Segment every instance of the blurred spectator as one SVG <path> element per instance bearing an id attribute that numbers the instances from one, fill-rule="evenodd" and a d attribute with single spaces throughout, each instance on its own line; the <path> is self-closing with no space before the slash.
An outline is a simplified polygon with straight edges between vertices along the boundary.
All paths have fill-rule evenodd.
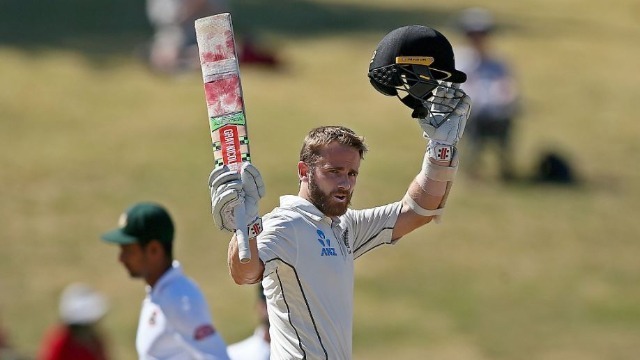
<path id="1" fill-rule="evenodd" d="M 193 69 L 199 69 L 200 65 L 194 23 L 196 19 L 230 11 L 229 0 L 146 0 L 146 11 L 148 19 L 154 30 L 154 36 L 148 54 L 148 60 L 152 68 L 156 71 L 163 73 L 171 74 Z M 238 59 L 241 63 L 256 64 L 262 64 L 270 66 L 277 66 L 279 62 L 274 55 L 270 52 L 257 46 L 255 39 L 247 35 L 242 43 L 238 41 L 240 36 L 236 36 Z"/>
<path id="2" fill-rule="evenodd" d="M 108 311 L 108 304 L 106 298 L 88 285 L 80 283 L 74 283 L 67 286 L 62 293 L 59 304 L 59 311 L 60 323 L 48 332 L 42 344 L 38 358 L 40 360 L 108 360 L 105 341 L 97 326 L 99 321 Z"/>
<path id="3" fill-rule="evenodd" d="M 260 322 L 254 331 L 253 335 L 236 343 L 229 345 L 227 349 L 231 360 L 269 360 L 270 356 L 270 346 L 269 323 L 266 301 L 262 286 L 258 285 L 258 300 L 256 304 L 256 308 Z"/>
<path id="4" fill-rule="evenodd" d="M 458 19 L 459 28 L 464 33 L 467 44 L 456 49 L 456 63 L 468 77 L 467 82 L 461 86 L 472 99 L 472 108 L 466 129 L 467 135 L 465 140 L 468 145 L 464 155 L 467 159 L 464 167 L 473 178 L 481 176 L 483 154 L 488 146 L 496 145 L 500 175 L 503 180 L 512 180 L 514 176 L 511 142 L 514 120 L 518 114 L 519 108 L 519 90 L 516 82 L 506 61 L 494 54 L 490 44 L 490 39 L 495 27 L 493 16 L 487 10 L 479 8 L 470 8 L 461 12 Z"/>
<path id="5" fill-rule="evenodd" d="M 236 42 L 238 43 L 238 61 L 243 64 L 260 65 L 273 68 L 278 68 L 282 65 L 280 59 L 276 56 L 272 50 L 267 49 L 260 45 L 258 40 L 251 34 L 244 34 L 240 39 L 236 38 Z"/>
<path id="6" fill-rule="evenodd" d="M 194 25 L 196 19 L 218 13 L 229 11 L 227 0 L 146 0 L 146 11 L 148 19 L 154 30 L 154 35 L 149 52 L 149 61 L 152 68 L 157 71 L 164 73 L 172 73 L 195 68 L 199 66 L 197 46 Z"/>

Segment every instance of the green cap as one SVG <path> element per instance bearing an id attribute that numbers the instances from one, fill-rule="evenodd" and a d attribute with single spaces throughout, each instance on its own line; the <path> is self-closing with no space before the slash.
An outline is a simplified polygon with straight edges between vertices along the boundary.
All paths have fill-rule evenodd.
<path id="1" fill-rule="evenodd" d="M 100 237 L 105 241 L 123 245 L 137 243 L 145 243 L 151 240 L 157 240 L 164 243 L 172 243 L 174 235 L 174 228 L 173 223 L 169 214 L 163 207 L 157 204 L 148 202 L 142 202 L 134 205 L 127 209 L 120 217 L 118 223 L 119 228 L 115 229 L 104 234 Z"/>

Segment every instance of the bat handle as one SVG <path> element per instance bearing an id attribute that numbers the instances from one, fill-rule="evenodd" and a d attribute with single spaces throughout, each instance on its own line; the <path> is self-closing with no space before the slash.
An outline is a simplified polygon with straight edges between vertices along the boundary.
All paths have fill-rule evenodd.
<path id="1" fill-rule="evenodd" d="M 249 244 L 249 236 L 246 221 L 245 211 L 244 206 L 239 206 L 234 209 L 234 213 L 237 230 L 236 231 L 236 237 L 239 254 L 240 262 L 245 264 L 251 260 L 251 254 Z"/>

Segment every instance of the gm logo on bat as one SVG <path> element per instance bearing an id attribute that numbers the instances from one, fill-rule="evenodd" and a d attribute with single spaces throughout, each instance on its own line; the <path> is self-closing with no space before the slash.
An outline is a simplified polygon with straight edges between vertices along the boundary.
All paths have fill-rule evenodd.
<path id="1" fill-rule="evenodd" d="M 326 238 L 325 234 L 320 230 L 317 230 L 318 237 L 317 241 L 318 240 L 322 246 L 321 256 L 337 256 L 337 254 L 335 248 L 331 247 L 331 244 L 330 239 Z"/>

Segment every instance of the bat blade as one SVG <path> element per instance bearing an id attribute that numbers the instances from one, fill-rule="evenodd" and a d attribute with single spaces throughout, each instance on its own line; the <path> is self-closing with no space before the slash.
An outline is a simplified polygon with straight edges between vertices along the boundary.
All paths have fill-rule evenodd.
<path id="1" fill-rule="evenodd" d="M 235 171 L 240 171 L 243 162 L 250 162 L 249 142 L 242 88 L 231 16 L 228 12 L 215 15 L 195 20 L 195 26 L 204 86 L 205 97 L 214 156 L 215 166 L 226 166 Z M 249 238 L 243 206 L 235 208 L 234 215 L 237 229 L 236 236 L 238 243 L 240 261 L 244 263 L 250 261 L 251 257 L 248 242 Z"/>

